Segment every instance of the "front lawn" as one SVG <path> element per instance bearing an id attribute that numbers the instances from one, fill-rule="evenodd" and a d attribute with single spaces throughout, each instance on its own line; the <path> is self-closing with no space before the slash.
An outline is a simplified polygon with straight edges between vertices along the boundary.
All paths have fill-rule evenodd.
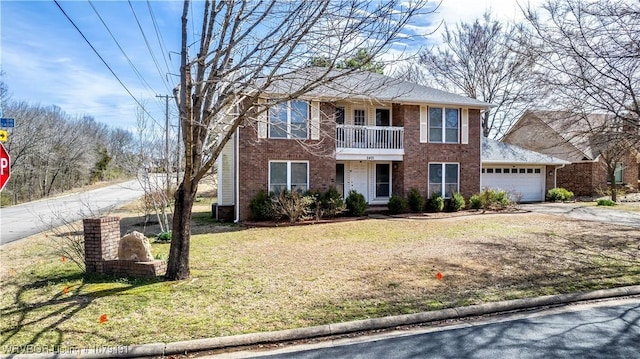
<path id="1" fill-rule="evenodd" d="M 447 219 L 377 219 L 297 227 L 240 229 L 236 227 L 217 227 L 215 233 L 193 235 L 191 249 L 192 279 L 178 282 L 127 280 L 93 276 L 84 279 L 76 266 L 56 255 L 50 238 L 42 236 L 1 247 L 0 346 L 34 344 L 83 347 L 176 341 L 309 326 L 367 318 L 424 311 L 501 300 L 636 284 L 640 283 L 640 230 L 537 214 L 480 214 Z M 168 254 L 169 244 L 153 244 L 154 255 Z"/>

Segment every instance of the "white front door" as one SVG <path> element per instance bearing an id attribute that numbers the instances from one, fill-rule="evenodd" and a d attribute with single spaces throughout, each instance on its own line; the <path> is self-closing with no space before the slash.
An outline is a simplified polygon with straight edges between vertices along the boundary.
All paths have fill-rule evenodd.
<path id="1" fill-rule="evenodd" d="M 366 200 L 369 201 L 368 180 L 368 162 L 364 161 L 353 161 L 349 163 L 349 172 L 350 176 L 349 181 L 349 190 L 354 190 L 363 195 L 364 195 Z"/>

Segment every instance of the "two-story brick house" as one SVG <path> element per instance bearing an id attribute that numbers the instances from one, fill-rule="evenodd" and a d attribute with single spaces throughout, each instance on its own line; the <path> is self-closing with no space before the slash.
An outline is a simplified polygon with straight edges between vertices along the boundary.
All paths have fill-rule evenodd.
<path id="1" fill-rule="evenodd" d="M 270 101 L 286 98 L 295 85 L 282 83 L 270 87 L 262 96 L 262 103 L 267 109 L 256 115 L 252 122 L 238 129 L 218 159 L 218 218 L 226 220 L 246 220 L 250 218 L 249 201 L 261 190 L 277 192 L 284 189 L 305 191 L 309 189 L 325 190 L 333 185 L 345 196 L 351 189 L 363 194 L 370 204 L 386 204 L 392 194 L 405 196 L 411 188 L 417 188 L 426 197 L 436 193 L 448 197 L 454 192 L 460 192 L 467 198 L 480 190 L 481 144 L 480 113 L 491 105 L 480 101 L 370 72 L 358 72 L 341 77 L 298 98 L 269 105 Z"/>

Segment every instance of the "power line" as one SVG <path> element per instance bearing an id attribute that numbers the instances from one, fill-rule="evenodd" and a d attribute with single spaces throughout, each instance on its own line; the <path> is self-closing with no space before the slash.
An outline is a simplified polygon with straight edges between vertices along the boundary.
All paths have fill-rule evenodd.
<path id="1" fill-rule="evenodd" d="M 161 125 L 146 109 L 140 102 L 131 92 L 123 82 L 117 75 L 100 54 L 74 22 L 64 10 L 58 2 L 58 0 L 54 0 L 54 2 L 63 14 L 79 33 L 85 41 L 91 48 L 94 52 L 117 80 L 129 95 L 156 124 Z"/>
<path id="2" fill-rule="evenodd" d="M 147 0 L 147 3 L 150 15 L 158 41 L 161 51 L 164 63 L 167 69 L 167 73 L 171 73 L 171 69 L 167 61 L 168 53 L 166 45 L 158 26 L 155 16 L 152 9 L 151 2 Z M 171 59 L 169 56 L 169 62 Z"/>
<path id="3" fill-rule="evenodd" d="M 137 16 L 133 6 L 130 0 L 128 1 L 135 20 L 141 33 L 145 43 L 148 51 L 161 78 L 168 92 L 172 91 L 170 88 L 163 75 L 157 60 L 152 50 L 148 40 L 142 27 Z"/>
<path id="4" fill-rule="evenodd" d="M 148 89 L 155 93 L 152 87 L 144 78 L 140 72 L 133 63 L 111 31 L 110 29 L 97 10 L 93 4 L 92 0 L 88 0 L 89 3 L 96 14 L 106 29 L 109 34 L 116 44 L 140 80 Z"/>

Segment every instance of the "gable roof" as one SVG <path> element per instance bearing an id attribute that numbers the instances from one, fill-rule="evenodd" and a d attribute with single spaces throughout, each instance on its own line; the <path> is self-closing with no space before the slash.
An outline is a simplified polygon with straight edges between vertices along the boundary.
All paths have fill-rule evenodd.
<path id="1" fill-rule="evenodd" d="M 522 148 L 521 147 L 487 138 L 482 135 L 481 148 L 481 162 L 486 163 L 504 163 L 542 165 L 557 165 L 570 164 L 570 162 L 551 156 Z"/>
<path id="2" fill-rule="evenodd" d="M 575 158 L 575 156 L 570 156 L 573 161 L 588 160 L 595 160 L 601 151 L 608 146 L 611 137 L 607 134 L 615 133 L 617 126 L 612 115 L 600 114 L 590 114 L 586 115 L 578 113 L 567 111 L 535 110 L 529 110 L 517 121 L 519 122 L 525 119 L 536 120 L 546 125 L 551 129 L 562 139 L 563 143 L 571 146 L 581 155 Z M 517 122 L 507 134 L 519 128 Z M 559 143 L 549 143 L 549 146 L 559 146 Z"/>
<path id="3" fill-rule="evenodd" d="M 299 90 L 311 81 L 326 73 L 328 77 L 334 79 L 327 83 L 319 86 L 308 92 L 302 97 L 333 101 L 349 99 L 417 104 L 436 104 L 460 106 L 485 109 L 494 106 L 482 101 L 402 80 L 379 74 L 366 71 L 341 70 L 335 69 L 327 72 L 327 68 L 315 67 L 306 67 L 290 73 L 272 82 L 264 92 L 271 96 L 280 96 L 293 93 Z"/>

